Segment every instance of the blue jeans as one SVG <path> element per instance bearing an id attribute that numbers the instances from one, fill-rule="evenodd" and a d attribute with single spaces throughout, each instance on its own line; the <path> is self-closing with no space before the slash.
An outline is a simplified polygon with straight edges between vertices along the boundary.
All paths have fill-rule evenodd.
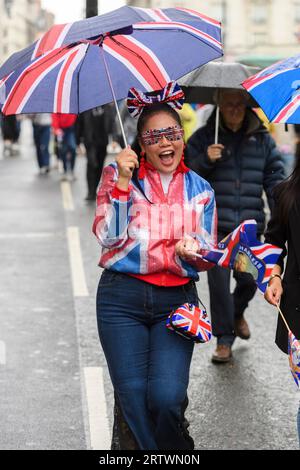
<path id="1" fill-rule="evenodd" d="M 256 290 L 256 285 L 251 274 L 247 273 L 234 272 L 233 276 L 236 281 L 236 286 L 233 293 L 230 292 L 230 281 L 231 271 L 217 266 L 207 272 L 210 296 L 210 305 L 212 322 L 213 334 L 217 339 L 218 345 L 224 344 L 231 346 L 234 342 L 235 338 L 234 327 L 234 320 L 241 317 L 246 309 L 250 300 L 254 297 Z"/>
<path id="2" fill-rule="evenodd" d="M 140 449 L 146 450 L 169 449 L 184 450 L 193 448 L 193 442 L 184 429 L 183 422 L 183 408 L 186 401 L 190 366 L 194 343 L 167 329 L 165 325 L 169 313 L 184 302 L 198 303 L 195 284 L 191 282 L 184 287 L 158 287 L 121 273 L 105 270 L 100 279 L 97 295 L 97 315 L 99 336 L 108 365 L 111 379 L 125 419 L 137 442 Z"/>
<path id="3" fill-rule="evenodd" d="M 33 133 L 34 141 L 36 149 L 39 168 L 49 167 L 50 154 L 49 153 L 50 131 L 50 126 L 44 125 L 39 125 L 33 124 Z"/>
<path id="4" fill-rule="evenodd" d="M 68 166 L 72 172 L 74 169 L 76 157 L 76 143 L 75 128 L 76 127 L 72 126 L 67 128 L 63 129 L 63 135 L 61 151 L 61 156 L 63 163 L 64 170 L 65 174 L 68 170 Z M 68 160 L 68 155 L 70 157 Z"/>

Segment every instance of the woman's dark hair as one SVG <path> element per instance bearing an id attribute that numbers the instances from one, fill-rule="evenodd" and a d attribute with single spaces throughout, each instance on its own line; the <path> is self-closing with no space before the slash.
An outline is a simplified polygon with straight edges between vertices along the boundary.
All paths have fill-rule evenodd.
<path id="1" fill-rule="evenodd" d="M 279 214 L 280 218 L 283 223 L 287 223 L 289 218 L 290 210 L 295 206 L 296 210 L 300 209 L 298 206 L 300 195 L 300 142 L 296 145 L 295 160 L 295 167 L 290 177 L 275 187 L 274 194 L 275 203 L 277 202 L 279 206 Z"/>
<path id="2" fill-rule="evenodd" d="M 163 113 L 169 114 L 180 126 L 182 125 L 181 120 L 179 115 L 174 108 L 165 103 L 156 103 L 148 107 L 145 107 L 140 116 L 138 120 L 137 127 L 137 135 L 131 147 L 133 149 L 140 159 L 141 148 L 139 142 L 140 137 L 149 119 L 156 114 Z M 145 194 L 139 182 L 138 177 L 138 171 L 136 168 L 133 172 L 132 180 L 142 193 L 147 200 L 151 203 Z"/>

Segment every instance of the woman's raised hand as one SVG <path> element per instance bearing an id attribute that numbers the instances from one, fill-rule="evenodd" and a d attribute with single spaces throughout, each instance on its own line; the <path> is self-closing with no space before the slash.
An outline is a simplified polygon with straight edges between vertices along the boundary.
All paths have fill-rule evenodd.
<path id="1" fill-rule="evenodd" d="M 118 167 L 119 177 L 130 180 L 131 179 L 134 168 L 138 168 L 139 164 L 138 162 L 138 158 L 136 154 L 131 148 L 129 145 L 128 147 L 124 149 L 120 152 L 116 158 L 116 160 Z"/>

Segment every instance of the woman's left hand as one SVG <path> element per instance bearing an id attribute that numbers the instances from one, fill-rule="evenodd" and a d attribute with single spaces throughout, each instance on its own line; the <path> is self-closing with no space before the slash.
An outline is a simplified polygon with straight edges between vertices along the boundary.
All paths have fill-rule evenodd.
<path id="1" fill-rule="evenodd" d="M 176 254 L 183 259 L 188 261 L 192 261 L 196 260 L 195 253 L 197 253 L 199 249 L 199 242 L 190 236 L 186 235 L 185 237 L 176 244 L 175 249 Z"/>

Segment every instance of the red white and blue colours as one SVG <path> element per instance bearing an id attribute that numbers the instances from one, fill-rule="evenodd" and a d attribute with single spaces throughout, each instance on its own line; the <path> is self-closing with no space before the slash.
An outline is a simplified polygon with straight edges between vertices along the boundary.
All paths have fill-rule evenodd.
<path id="1" fill-rule="evenodd" d="M 275 123 L 279 123 L 296 124 L 300 122 L 300 54 L 274 64 L 246 80 L 243 83 L 244 88 L 248 91 L 265 113 L 269 120 Z"/>
<path id="2" fill-rule="evenodd" d="M 133 87 L 149 92 L 162 89 L 171 81 L 208 62 L 222 56 L 221 29 L 220 23 L 195 11 L 182 8 L 152 9 L 129 7 L 123 7 L 108 14 L 73 23 L 53 26 L 39 41 L 24 50 L 13 55 L 0 69 L 0 95 L 3 114 L 13 114 L 41 112 L 72 113 L 76 114 L 114 100 L 104 64 L 105 59 L 112 78 L 112 83 L 117 100 L 127 97 L 128 90 Z"/>
<path id="3" fill-rule="evenodd" d="M 128 110 L 131 116 L 135 118 L 139 116 L 142 112 L 145 107 L 161 102 L 166 103 L 175 109 L 182 109 L 184 102 L 184 94 L 182 90 L 178 84 L 174 80 L 168 84 L 154 96 L 150 96 L 133 87 L 129 90 L 127 100 L 127 104 Z"/>
<path id="4" fill-rule="evenodd" d="M 203 259 L 225 268 L 233 269 L 237 271 L 250 273 L 253 277 L 260 291 L 264 293 L 266 289 L 269 279 L 275 264 L 282 251 L 282 249 L 270 244 L 263 243 L 257 240 L 257 224 L 255 220 L 247 220 L 242 223 L 231 233 L 223 240 L 219 242 L 216 248 L 210 247 L 201 255 Z"/>
<path id="5" fill-rule="evenodd" d="M 288 341 L 288 345 L 289 363 L 292 375 L 298 388 L 300 388 L 300 340 L 296 339 L 292 332 L 290 330 L 289 332 Z"/>
<path id="6" fill-rule="evenodd" d="M 168 318 L 166 326 L 169 330 L 175 331 L 183 336 L 196 342 L 205 343 L 211 339 L 212 333 L 211 323 L 205 310 L 200 308 L 193 304 L 186 303 L 180 306 L 176 311 L 172 312 Z"/>

